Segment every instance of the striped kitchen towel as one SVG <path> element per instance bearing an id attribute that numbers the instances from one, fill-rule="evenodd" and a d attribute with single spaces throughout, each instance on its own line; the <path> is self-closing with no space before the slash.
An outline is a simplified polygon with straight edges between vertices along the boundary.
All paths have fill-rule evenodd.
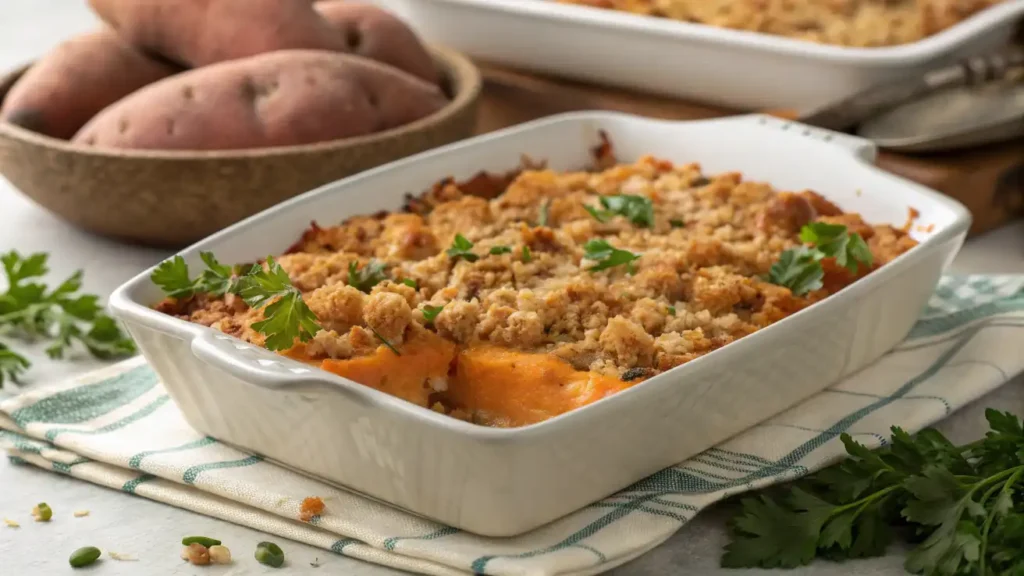
<path id="1" fill-rule="evenodd" d="M 827 465 L 844 453 L 838 437 L 844 431 L 873 448 L 883 443 L 892 424 L 915 432 L 1006 382 L 1024 368 L 1024 276 L 971 276 L 943 278 L 930 304 L 906 341 L 872 366 L 728 442 L 641 481 L 616 494 L 531 533 L 505 540 L 481 537 L 428 521 L 354 494 L 347 493 L 236 450 L 190 429 L 144 359 L 136 358 L 64 384 L 26 393 L 0 404 L 0 441 L 12 459 L 361 559 L 417 573 L 519 575 L 596 574 L 634 558 L 660 544 L 703 509 L 730 495 L 795 478 Z M 301 499 L 313 495 L 324 497 L 328 510 L 308 524 L 297 520 Z"/>

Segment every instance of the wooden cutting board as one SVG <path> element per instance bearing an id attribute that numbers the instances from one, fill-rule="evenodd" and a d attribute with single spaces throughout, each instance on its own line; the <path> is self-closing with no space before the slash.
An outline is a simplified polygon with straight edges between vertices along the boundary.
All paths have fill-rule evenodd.
<path id="1" fill-rule="evenodd" d="M 702 119 L 729 115 L 737 112 L 662 97 L 638 94 L 618 89 L 601 87 L 525 73 L 486 63 L 477 62 L 483 73 L 485 82 L 477 129 L 479 134 L 558 113 L 585 110 L 609 110 L 667 119 Z M 901 176 L 918 182 L 960 200 L 972 213 L 974 218 L 971 235 L 988 231 L 1024 214 L 1024 139 L 1013 142 L 960 152 L 915 156 L 886 152 L 880 154 L 877 162 L 880 167 Z"/>

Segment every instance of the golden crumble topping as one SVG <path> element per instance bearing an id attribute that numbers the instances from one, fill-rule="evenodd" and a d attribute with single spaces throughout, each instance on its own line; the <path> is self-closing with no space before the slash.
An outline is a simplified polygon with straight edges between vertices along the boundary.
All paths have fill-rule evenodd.
<path id="1" fill-rule="evenodd" d="M 478 176 L 465 184 L 447 180 L 408 200 L 405 212 L 354 217 L 334 226 L 313 225 L 278 261 L 319 321 L 321 331 L 285 353 L 420 405 L 484 424 L 506 426 L 534 423 L 593 401 L 699 357 L 781 319 L 825 297 L 916 245 L 903 229 L 866 223 L 812 191 L 781 192 L 764 183 L 744 181 L 739 173 L 704 175 L 697 164 L 676 165 L 647 156 L 631 164 L 616 164 L 607 143 L 597 151 L 600 169 L 562 173 L 535 166 L 505 177 Z M 802 248 L 801 229 L 814 222 L 841 225 L 862 238 L 871 263 L 852 272 L 832 257 L 821 259 L 821 281 L 798 294 L 767 279 L 784 252 Z M 158 309 L 262 345 L 265 337 L 252 325 L 264 316 L 230 293 L 223 297 L 201 295 L 163 302 Z"/>
<path id="2" fill-rule="evenodd" d="M 769 34 L 820 43 L 852 47 L 882 47 L 914 42 L 953 26 L 980 11 L 1005 0 L 557 0 L 564 3 L 579 4 L 714 26 Z"/>

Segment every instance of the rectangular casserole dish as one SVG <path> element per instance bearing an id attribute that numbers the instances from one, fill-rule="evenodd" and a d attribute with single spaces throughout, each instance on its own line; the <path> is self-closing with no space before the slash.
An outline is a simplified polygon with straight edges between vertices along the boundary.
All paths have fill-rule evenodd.
<path id="1" fill-rule="evenodd" d="M 363 173 L 297 197 L 231 227 L 181 252 L 190 267 L 199 265 L 199 251 L 213 251 L 224 262 L 247 262 L 286 250 L 314 219 L 322 223 L 402 207 L 406 192 L 417 192 L 450 175 L 463 180 L 482 170 L 497 172 L 516 167 L 521 154 L 548 161 L 555 170 L 579 169 L 591 163 L 590 150 L 603 130 L 610 136 L 620 160 L 630 162 L 648 153 L 676 162 L 700 161 L 706 173 L 741 170 L 745 179 L 766 181 L 781 189 L 812 188 L 848 211 L 858 211 L 868 222 L 903 224 L 911 207 L 921 213 L 913 235 L 920 245 L 822 302 L 718 350 L 605 399 L 538 424 L 512 429 L 486 428 L 450 418 L 201 326 L 150 309 L 163 296 L 145 272 L 119 288 L 111 297 L 112 312 L 124 322 L 191 425 L 202 432 L 310 474 L 452 526 L 487 536 L 507 536 L 529 531 L 708 448 L 781 411 L 868 364 L 900 341 L 912 327 L 942 272 L 961 246 L 970 222 L 969 214 L 955 201 L 873 167 L 874 147 L 863 140 L 758 115 L 694 122 L 670 122 L 610 113 L 587 112 L 557 116 L 465 141 Z"/>
<path id="2" fill-rule="evenodd" d="M 473 57 L 536 72 L 715 104 L 739 110 L 787 108 L 805 112 L 878 83 L 922 73 L 932 67 L 988 51 L 1007 43 L 1024 13 L 1024 0 L 1009 0 L 983 11 L 961 23 L 918 42 L 893 47 L 864 49 L 822 45 L 798 40 L 542 0 L 374 0 L 407 21 L 426 40 L 450 46 Z"/>

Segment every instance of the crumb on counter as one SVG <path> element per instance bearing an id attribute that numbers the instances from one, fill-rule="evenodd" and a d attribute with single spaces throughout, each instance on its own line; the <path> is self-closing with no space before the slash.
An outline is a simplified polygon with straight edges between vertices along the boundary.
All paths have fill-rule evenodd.
<path id="1" fill-rule="evenodd" d="M 313 518 L 322 514 L 325 509 L 325 502 L 319 497 L 308 497 L 301 501 L 299 519 L 304 522 L 310 522 Z"/>

